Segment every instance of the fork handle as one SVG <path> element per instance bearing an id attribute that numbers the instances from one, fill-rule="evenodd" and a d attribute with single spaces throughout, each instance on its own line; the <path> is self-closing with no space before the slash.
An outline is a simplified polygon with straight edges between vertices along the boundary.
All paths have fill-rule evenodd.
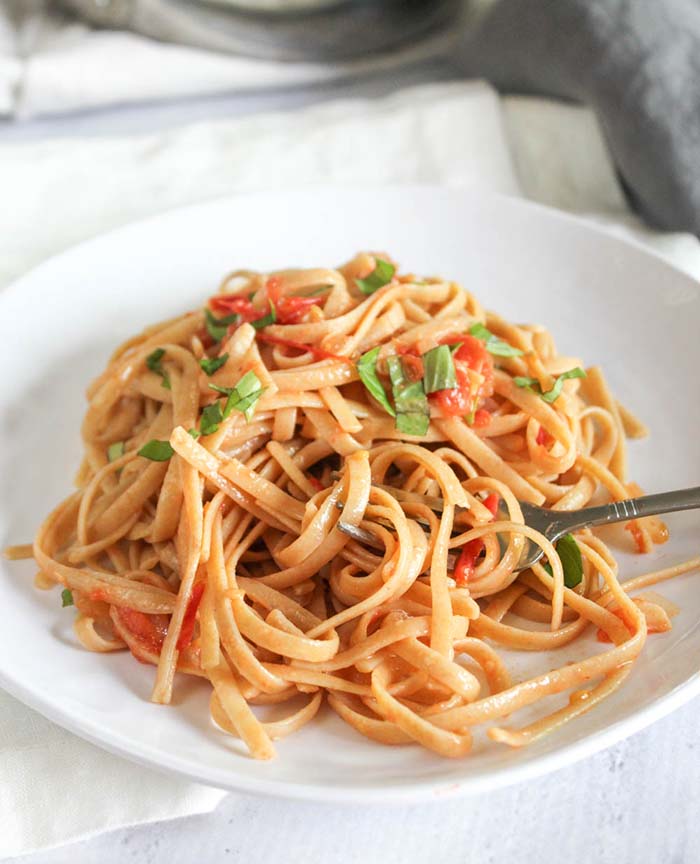
<path id="1" fill-rule="evenodd" d="M 586 508 L 568 513 L 561 511 L 561 517 L 557 516 L 556 536 L 585 527 L 619 522 L 642 517 L 693 509 L 700 509 L 700 486 L 644 496 L 603 505 Z"/>

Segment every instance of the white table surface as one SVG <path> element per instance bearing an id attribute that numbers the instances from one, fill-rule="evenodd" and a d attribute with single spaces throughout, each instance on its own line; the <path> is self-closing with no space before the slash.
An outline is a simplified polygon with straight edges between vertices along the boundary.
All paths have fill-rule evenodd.
<path id="1" fill-rule="evenodd" d="M 283 846 L 288 862 L 387 862 L 448 864 L 518 862 L 545 864 L 633 864 L 687 864 L 700 860 L 700 724 L 700 698 L 624 742 L 578 764 L 534 781 L 481 796 L 406 807 L 363 807 L 303 803 L 243 796 L 228 796 L 214 813 L 105 834 L 87 841 L 21 858 L 25 864 L 56 864 L 82 862 L 113 864 L 160 862 L 239 862 L 262 864 L 278 860 Z M 222 96 L 109 110 L 16 124 L 0 121 L 0 141 L 38 140 L 55 136 L 129 134 L 215 118 L 300 106 L 343 95 L 384 95 L 401 86 L 453 77 L 448 67 L 436 63 L 387 77 L 312 89 L 241 96 Z"/>

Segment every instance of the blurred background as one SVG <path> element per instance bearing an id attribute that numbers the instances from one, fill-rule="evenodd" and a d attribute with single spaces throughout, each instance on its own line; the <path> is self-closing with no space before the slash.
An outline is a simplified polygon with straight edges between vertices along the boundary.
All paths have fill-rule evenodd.
<path id="1" fill-rule="evenodd" d="M 469 9 L 477 8 L 460 0 L 5 0 L 0 26 L 0 106 L 7 117 L 25 119 L 178 97 L 255 94 L 352 82 L 381 74 L 393 76 L 426 62 L 445 62 Z M 423 78 L 440 73 L 422 69 Z"/>

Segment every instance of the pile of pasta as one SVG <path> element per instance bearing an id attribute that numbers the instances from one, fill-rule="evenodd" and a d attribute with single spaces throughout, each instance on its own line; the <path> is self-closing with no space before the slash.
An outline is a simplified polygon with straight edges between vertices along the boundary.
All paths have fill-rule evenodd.
<path id="1" fill-rule="evenodd" d="M 240 270 L 228 275 L 203 308 L 150 327 L 121 346 L 91 387 L 82 432 L 85 454 L 74 491 L 42 524 L 33 547 L 40 587 L 62 586 L 64 605 L 76 606 L 75 631 L 85 648 L 102 653 L 127 649 L 140 661 L 155 665 L 154 702 L 170 703 L 177 672 L 200 677 L 211 684 L 210 712 L 216 726 L 241 739 L 257 759 L 274 756 L 273 742 L 312 721 L 324 702 L 358 733 L 387 745 L 417 743 L 443 756 L 460 757 L 471 751 L 474 728 L 483 726 L 492 740 L 514 746 L 528 743 L 588 710 L 621 685 L 651 632 L 667 630 L 675 608 L 655 594 L 629 595 L 699 565 L 697 560 L 621 583 L 614 554 L 591 529 L 566 538 L 566 554 L 523 522 L 521 501 L 567 511 L 597 500 L 622 500 L 640 493 L 626 478 L 625 438 L 645 434 L 642 425 L 614 399 L 599 368 L 581 369 L 578 359 L 558 354 L 551 334 L 541 326 L 513 324 L 488 311 L 455 281 L 402 274 L 388 255 L 363 253 L 338 269 L 290 269 L 267 274 Z M 523 681 L 511 679 L 508 651 L 550 652 L 581 640 L 580 658 Z M 648 518 L 627 526 L 641 553 L 667 537 L 663 524 Z M 517 566 L 528 543 L 541 547 L 545 557 L 524 571 Z M 537 719 L 518 726 L 518 710 L 538 704 Z M 257 706 L 289 703 L 261 713 Z"/>

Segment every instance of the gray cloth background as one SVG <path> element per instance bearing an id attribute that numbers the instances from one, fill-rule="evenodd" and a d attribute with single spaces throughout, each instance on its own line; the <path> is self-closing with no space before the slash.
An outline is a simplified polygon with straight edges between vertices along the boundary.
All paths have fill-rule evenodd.
<path id="1" fill-rule="evenodd" d="M 417 41 L 453 23 L 458 15 L 462 0 L 338 0 L 329 7 L 307 12 L 290 10 L 288 14 L 254 13 L 222 0 L 54 0 L 58 5 L 78 14 L 94 25 L 114 29 L 130 29 L 156 39 L 222 52 L 282 61 L 325 61 L 354 59 L 398 48 Z M 21 6 L 27 0 L 9 0 Z"/>
<path id="2" fill-rule="evenodd" d="M 485 77 L 507 92 L 536 93 L 582 101 L 595 108 L 630 200 L 651 225 L 668 230 L 684 230 L 700 235 L 700 0 L 499 0 L 485 15 L 476 29 L 469 29 L 460 46 L 458 62 L 465 74 Z"/>

